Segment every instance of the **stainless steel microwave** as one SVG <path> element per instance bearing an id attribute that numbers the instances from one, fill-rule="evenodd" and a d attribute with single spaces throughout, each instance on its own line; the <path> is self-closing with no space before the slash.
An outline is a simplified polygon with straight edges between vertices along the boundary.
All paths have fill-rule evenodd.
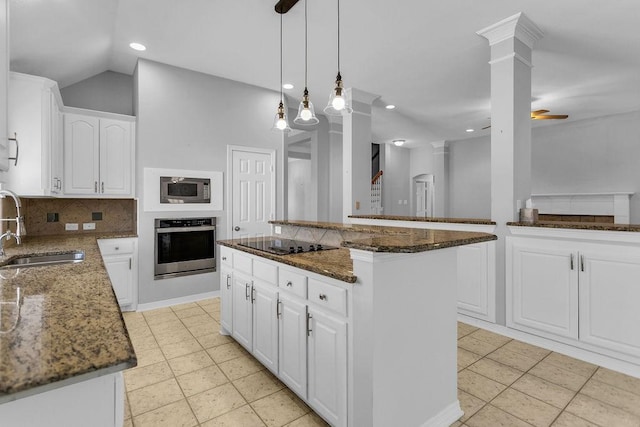
<path id="1" fill-rule="evenodd" d="M 210 188 L 210 178 L 170 177 L 160 177 L 160 203 L 173 204 L 208 203 L 211 201 Z"/>

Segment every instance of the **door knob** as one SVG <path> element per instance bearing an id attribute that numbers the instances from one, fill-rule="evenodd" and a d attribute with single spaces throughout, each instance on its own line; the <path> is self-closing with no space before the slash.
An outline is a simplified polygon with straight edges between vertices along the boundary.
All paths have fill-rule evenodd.
<path id="1" fill-rule="evenodd" d="M 240 231 L 240 227 L 239 226 L 235 226 L 234 229 L 236 231 Z"/>

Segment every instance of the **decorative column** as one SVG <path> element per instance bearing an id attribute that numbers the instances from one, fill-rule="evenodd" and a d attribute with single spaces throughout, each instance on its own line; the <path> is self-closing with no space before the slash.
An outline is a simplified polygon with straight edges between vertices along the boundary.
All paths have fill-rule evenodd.
<path id="1" fill-rule="evenodd" d="M 476 33 L 487 39 L 491 48 L 491 148 L 491 219 L 498 224 L 495 232 L 498 236 L 496 259 L 496 292 L 497 322 L 505 324 L 505 237 L 508 233 L 506 222 L 517 220 L 519 209 L 531 195 L 531 84 L 532 50 L 535 42 L 543 36 L 542 32 L 524 13 L 518 13 Z"/>
<path id="2" fill-rule="evenodd" d="M 352 113 L 343 116 L 343 215 L 342 222 L 349 223 L 348 215 L 357 214 L 370 214 L 371 150 L 372 137 L 371 128 L 371 105 L 378 96 L 350 87 L 347 91 L 347 96 L 351 101 Z"/>
<path id="3" fill-rule="evenodd" d="M 449 213 L 449 145 L 447 141 L 431 142 L 433 149 L 433 163 L 434 185 L 434 206 L 433 213 L 435 217 L 447 217 Z"/>
<path id="4" fill-rule="evenodd" d="M 329 195 L 330 202 L 329 211 L 329 222 L 342 222 L 343 214 L 342 206 L 343 200 L 343 188 L 342 184 L 343 178 L 343 144 L 342 117 L 327 116 L 329 127 Z"/>

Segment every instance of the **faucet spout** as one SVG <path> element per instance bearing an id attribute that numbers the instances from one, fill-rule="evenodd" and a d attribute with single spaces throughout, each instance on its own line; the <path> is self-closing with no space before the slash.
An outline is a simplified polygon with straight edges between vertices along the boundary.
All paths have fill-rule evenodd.
<path id="1" fill-rule="evenodd" d="M 24 218 L 21 213 L 22 204 L 17 194 L 12 191 L 4 189 L 0 189 L 0 198 L 3 198 L 7 196 L 11 197 L 14 201 L 16 209 L 16 219 L 0 219 L 0 221 L 16 221 L 16 232 L 11 234 L 9 237 L 10 238 L 12 234 L 16 239 L 16 241 L 19 245 L 21 242 L 21 237 L 26 235 L 26 231 L 24 227 Z"/>

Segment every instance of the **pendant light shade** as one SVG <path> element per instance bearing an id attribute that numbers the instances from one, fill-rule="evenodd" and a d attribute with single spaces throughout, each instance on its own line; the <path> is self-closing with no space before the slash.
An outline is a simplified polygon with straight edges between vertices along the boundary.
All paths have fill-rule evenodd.
<path id="1" fill-rule="evenodd" d="M 302 125 L 314 125 L 320 122 L 319 121 L 315 114 L 315 111 L 313 105 L 309 99 L 309 93 L 307 87 L 308 61 L 308 41 L 307 32 L 308 34 L 307 25 L 307 0 L 305 0 L 305 72 L 305 88 L 303 93 L 303 97 L 299 105 L 298 113 L 294 121 L 295 124 Z"/>
<path id="2" fill-rule="evenodd" d="M 283 79 L 282 77 L 283 61 L 283 18 L 281 13 L 280 16 L 280 87 L 280 100 L 278 108 L 276 113 L 272 130 L 277 131 L 287 132 L 292 131 L 288 123 L 285 107 L 283 101 L 282 83 Z"/>
<path id="3" fill-rule="evenodd" d="M 335 83 L 335 86 L 330 95 L 328 104 L 324 110 L 325 114 L 335 116 L 339 116 L 345 114 L 349 114 L 353 111 L 347 98 L 347 94 L 344 88 L 340 71 L 340 0 L 337 0 L 338 9 L 337 12 L 337 59 L 338 71 Z"/>

